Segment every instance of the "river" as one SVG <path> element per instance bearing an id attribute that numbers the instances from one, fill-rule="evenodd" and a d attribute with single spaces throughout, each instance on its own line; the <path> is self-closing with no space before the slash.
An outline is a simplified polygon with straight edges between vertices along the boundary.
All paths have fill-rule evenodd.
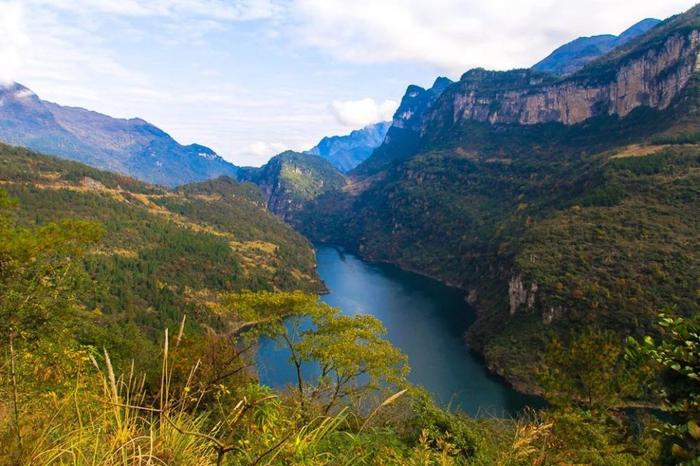
<path id="1" fill-rule="evenodd" d="M 541 405 L 540 400 L 517 392 L 489 373 L 480 359 L 465 348 L 463 334 L 475 318 L 474 310 L 465 302 L 463 292 L 443 285 L 437 281 L 387 265 L 369 264 L 352 255 L 330 246 L 319 246 L 317 250 L 318 272 L 331 292 L 321 298 L 327 303 L 341 309 L 346 314 L 367 313 L 379 318 L 387 329 L 387 338 L 407 355 L 411 366 L 410 381 L 425 388 L 441 406 L 462 410 L 471 415 L 505 416 L 514 414 L 529 405 Z M 294 371 L 288 360 L 288 353 L 269 340 L 263 340 L 258 351 L 258 365 L 261 382 L 274 387 L 280 387 L 296 382 Z"/>

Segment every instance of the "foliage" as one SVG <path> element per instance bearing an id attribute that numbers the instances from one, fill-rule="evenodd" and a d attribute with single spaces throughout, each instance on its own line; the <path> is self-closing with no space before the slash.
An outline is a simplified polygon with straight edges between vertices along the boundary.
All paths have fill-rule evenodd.
<path id="1" fill-rule="evenodd" d="M 661 338 L 658 343 L 648 335 L 640 341 L 629 339 L 628 359 L 636 359 L 642 356 L 650 359 L 657 364 L 660 374 L 660 395 L 665 399 L 665 409 L 674 414 L 675 422 L 666 424 L 664 432 L 668 440 L 669 457 L 682 464 L 696 464 L 700 459 L 700 330 L 696 317 L 689 320 L 664 313 L 660 315 Z"/>
<path id="2" fill-rule="evenodd" d="M 617 406 L 640 395 L 639 384 L 641 377 L 638 372 L 642 372 L 644 368 L 634 367 L 624 356 L 624 351 L 617 336 L 614 332 L 588 328 L 571 333 L 565 342 L 556 337 L 551 341 L 544 357 L 545 368 L 540 375 L 540 382 L 544 389 L 549 402 L 559 406 L 583 405 L 586 409 L 603 410 Z"/>
<path id="3" fill-rule="evenodd" d="M 113 365 L 109 352 L 95 349 L 115 340 L 95 328 L 97 315 L 82 311 L 80 280 L 55 281 L 53 272 L 80 277 L 80 254 L 90 251 L 100 230 L 92 224 L 70 222 L 33 228 L 17 227 L 6 213 L 12 202 L 0 194 L 3 274 L 2 310 L 6 332 L 22 324 L 21 345 L 12 344 L 0 369 L 0 465 L 203 465 L 207 464 L 248 465 L 519 465 L 588 462 L 592 464 L 653 464 L 654 445 L 646 437 L 628 434 L 626 422 L 602 424 L 578 417 L 557 418 L 543 412 L 514 420 L 474 419 L 440 409 L 420 390 L 406 386 L 406 359 L 382 337 L 384 330 L 379 322 L 368 316 L 345 316 L 319 301 L 317 296 L 300 292 L 228 292 L 208 303 L 208 314 L 218 325 L 205 334 L 182 319 L 173 339 L 167 326 L 155 355 L 160 361 L 160 381 L 154 384 L 150 373 L 140 373 L 133 362 L 121 371 Z M 316 380 L 299 379 L 301 389 L 277 392 L 256 383 L 249 370 L 253 360 L 248 351 L 261 335 L 273 336 L 289 346 L 293 364 L 319 364 L 321 370 Z M 97 340 L 95 346 L 84 346 L 75 338 L 87 330 Z M 109 330 L 119 330 L 126 338 L 132 336 L 130 325 L 118 321 Z M 127 357 L 142 357 L 134 343 L 122 349 Z M 14 306 L 19 295 L 26 297 L 25 308 Z M 35 258 L 29 265 L 17 258 Z"/>
<path id="4" fill-rule="evenodd" d="M 81 258 L 87 273 L 95 285 L 80 296 L 80 303 L 99 313 L 100 326 L 80 330 L 80 339 L 83 343 L 108 346 L 116 366 L 126 363 L 136 354 L 141 368 L 155 371 L 157 363 L 152 356 L 157 350 L 160 329 L 167 326 L 177 326 L 184 315 L 188 316 L 187 324 L 191 331 L 220 325 L 216 316 L 208 315 L 201 303 L 214 298 L 218 292 L 245 289 L 295 289 L 316 290 L 322 287 L 315 274 L 313 252 L 309 243 L 272 215 L 264 211 L 264 200 L 255 187 L 238 183 L 225 178 L 185 186 L 172 191 L 74 163 L 32 153 L 23 149 L 0 146 L 0 180 L 11 195 L 20 201 L 16 214 L 19 224 L 28 227 L 40 226 L 49 236 L 52 224 L 60 225 L 64 216 L 78 217 L 101 223 L 104 231 L 104 241 L 87 248 Z"/>
<path id="5" fill-rule="evenodd" d="M 408 369 L 406 358 L 386 340 L 382 338 L 386 331 L 380 321 L 369 315 L 342 316 L 339 309 L 330 307 L 314 296 L 301 293 L 242 292 L 222 297 L 222 307 L 233 309 L 233 314 L 245 320 L 237 328 L 254 327 L 249 336 L 255 338 L 264 335 L 274 338 L 289 350 L 291 362 L 296 368 L 299 403 L 309 409 L 311 404 L 317 405 L 325 416 L 342 400 L 346 403 L 354 401 L 358 403 L 364 398 L 378 390 L 398 389 L 404 384 Z M 314 381 L 304 380 L 302 365 L 319 365 L 319 373 Z"/>

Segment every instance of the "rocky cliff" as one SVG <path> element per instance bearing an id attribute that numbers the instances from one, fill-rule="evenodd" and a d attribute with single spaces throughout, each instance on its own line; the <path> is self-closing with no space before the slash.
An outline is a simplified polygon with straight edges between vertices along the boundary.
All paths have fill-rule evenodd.
<path id="1" fill-rule="evenodd" d="M 517 70 L 506 72 L 492 72 L 479 69 L 466 72 L 459 82 L 449 88 L 427 114 L 422 129 L 424 133 L 431 123 L 443 125 L 454 125 L 466 120 L 503 124 L 529 125 L 554 122 L 572 125 L 580 123 L 592 117 L 606 115 L 626 116 L 637 108 L 644 106 L 662 110 L 667 108 L 681 92 L 699 67 L 698 54 L 700 50 L 700 31 L 693 30 L 683 34 L 679 33 L 667 37 L 661 44 L 638 50 L 642 53 L 625 56 L 612 73 L 591 74 L 587 69 L 564 80 L 557 80 L 548 75 L 531 70 Z"/>

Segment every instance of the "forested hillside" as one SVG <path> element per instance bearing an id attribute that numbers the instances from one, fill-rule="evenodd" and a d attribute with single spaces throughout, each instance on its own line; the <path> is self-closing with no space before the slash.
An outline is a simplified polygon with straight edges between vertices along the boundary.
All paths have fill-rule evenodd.
<path id="1" fill-rule="evenodd" d="M 226 178 L 186 186 L 173 191 L 88 167 L 84 165 L 33 153 L 23 149 L 0 146 L 0 186 L 19 201 L 18 219 L 22 225 L 33 226 L 66 218 L 77 218 L 98 222 L 105 231 L 104 240 L 88 251 L 84 259 L 86 269 L 97 285 L 85 298 L 88 306 L 98 308 L 102 316 L 106 337 L 127 358 L 149 352 L 162 328 L 188 315 L 192 324 L 218 325 L 215 318 L 202 311 L 202 303 L 218 292 L 246 289 L 259 290 L 319 290 L 322 286 L 315 273 L 315 259 L 310 244 L 266 210 L 264 200 L 256 186 L 238 183 Z"/>
<path id="2" fill-rule="evenodd" d="M 344 176 L 328 161 L 318 155 L 286 151 L 274 157 L 261 167 L 242 167 L 238 173 L 238 179 L 256 184 L 262 190 L 268 210 L 286 220 L 290 220 L 308 202 L 327 192 L 335 191 L 344 186 L 345 182 Z"/>
<path id="3" fill-rule="evenodd" d="M 645 35 L 564 80 L 524 69 L 509 72 L 469 71 L 418 115 L 405 122 L 351 177 L 345 189 L 327 193 L 310 203 L 297 218 L 297 227 L 310 238 L 345 245 L 370 260 L 394 263 L 462 288 L 479 311 L 479 318 L 467 336 L 470 346 L 485 355 L 488 365 L 522 389 L 540 391 L 536 374 L 549 340 L 575 329 L 590 327 L 614 330 L 621 344 L 625 336 L 649 332 L 660 308 L 673 307 L 679 315 L 695 314 L 700 277 L 696 244 L 700 244 L 697 227 L 699 189 L 697 136 L 700 125 L 697 75 L 685 73 L 697 58 L 698 8 L 659 25 Z M 639 75 L 645 92 L 622 96 L 607 107 L 607 84 L 637 68 L 647 70 Z M 600 105 L 589 108 L 579 99 L 578 86 Z M 668 78 L 683 75 L 672 89 L 659 84 Z M 577 111 L 593 113 L 578 123 Z M 629 114 L 616 114 L 625 101 Z M 558 113 L 557 104 L 567 107 L 569 113 Z M 537 100 L 537 92 L 556 97 Z"/>
<path id="4" fill-rule="evenodd" d="M 639 393 L 654 377 L 682 363 L 685 373 L 672 384 L 676 413 L 686 419 L 697 404 L 687 392 L 697 376 L 697 357 L 675 354 L 678 347 L 697 344 L 694 323 L 666 319 L 661 322 L 674 335 L 658 345 L 649 339 L 630 343 L 629 358 L 621 358 L 619 352 L 602 352 L 588 340 L 577 341 L 588 366 L 581 380 L 581 356 L 550 348 L 543 380 L 551 379 L 551 401 L 556 409 L 525 413 L 516 419 L 474 419 L 437 408 L 425 393 L 405 381 L 409 368 L 405 357 L 385 339 L 382 323 L 368 315 L 346 315 L 303 292 L 200 291 L 155 284 L 185 298 L 179 322 L 157 317 L 156 306 L 139 311 L 139 323 L 118 318 L 122 304 L 109 317 L 91 299 L 105 299 L 98 290 L 113 284 L 112 278 L 95 271 L 96 255 L 127 255 L 114 250 L 104 225 L 83 219 L 63 219 L 36 225 L 17 202 L 0 189 L 0 341 L 6 349 L 0 369 L 0 464 L 87 465 L 171 464 L 176 465 L 384 464 L 389 465 L 467 465 L 596 464 L 642 465 L 694 457 L 698 424 L 665 425 L 645 414 L 628 415 L 610 410 L 621 395 Z M 22 151 L 7 150 L 3 160 L 16 168 L 23 161 L 36 190 L 57 195 L 61 191 L 82 192 L 86 184 L 111 198 L 114 190 L 133 195 L 123 202 L 130 204 L 166 194 L 130 180 L 63 163 Z M 278 392 L 257 383 L 255 375 L 255 342 L 261 337 L 272 339 L 290 352 L 290 362 L 297 370 L 297 382 Z M 167 198 L 228 196 L 257 202 L 249 187 L 221 180 L 190 188 Z M 40 168 L 63 168 L 82 181 L 82 187 L 57 171 L 41 172 Z M 88 219 L 96 204 L 73 200 Z M 610 346 L 608 334 L 589 333 L 590 337 Z M 202 251 L 178 250 L 181 262 Z M 15 188 L 24 181 L 17 176 L 4 184 Z M 187 312 L 189 298 L 196 303 L 194 314 Z M 308 366 L 321 368 L 309 377 Z M 114 267 L 113 276 L 121 276 L 122 268 Z"/>

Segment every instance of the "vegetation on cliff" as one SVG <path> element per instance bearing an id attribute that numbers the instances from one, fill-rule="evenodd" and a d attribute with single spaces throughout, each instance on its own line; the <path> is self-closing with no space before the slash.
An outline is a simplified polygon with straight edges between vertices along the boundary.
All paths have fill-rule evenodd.
<path id="1" fill-rule="evenodd" d="M 567 338 L 570 329 L 606 329 L 615 332 L 621 345 L 627 335 L 639 336 L 653 331 L 656 310 L 674 305 L 686 317 L 698 312 L 697 295 L 700 282 L 697 253 L 700 182 L 698 175 L 698 78 L 693 76 L 665 110 L 641 106 L 623 118 L 615 115 L 599 115 L 574 126 L 556 122 L 526 125 L 455 119 L 449 105 L 461 91 L 462 81 L 447 88 L 432 106 L 411 140 L 411 150 L 391 155 L 381 148 L 352 175 L 346 190 L 326 193 L 313 200 L 292 222 L 311 239 L 345 245 L 369 260 L 392 262 L 470 291 L 480 316 L 467 337 L 470 346 L 484 355 L 489 366 L 522 389 L 540 391 L 535 369 L 542 366 L 544 353 L 552 338 Z M 575 77 L 626 64 L 665 42 L 672 35 L 686 36 L 697 26 L 698 8 L 658 26 L 611 55 L 591 64 Z M 477 70 L 464 75 L 484 92 L 501 92 L 511 79 L 516 87 L 536 76 L 530 71 L 495 73 Z M 388 149 L 402 145 L 395 140 Z"/>

